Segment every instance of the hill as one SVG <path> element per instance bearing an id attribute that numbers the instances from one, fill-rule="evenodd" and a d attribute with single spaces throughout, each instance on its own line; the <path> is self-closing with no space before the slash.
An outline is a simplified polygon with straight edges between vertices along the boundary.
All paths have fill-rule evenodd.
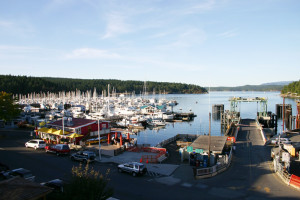
<path id="1" fill-rule="evenodd" d="M 34 92 L 38 93 L 43 92 L 52 92 L 56 93 L 60 91 L 73 91 L 77 90 L 84 91 L 93 90 L 95 87 L 99 93 L 107 89 L 107 85 L 110 84 L 111 88 L 114 88 L 116 92 L 120 93 L 129 92 L 134 92 L 137 94 L 143 92 L 144 82 L 140 81 L 134 81 L 130 80 L 126 81 L 111 79 L 80 79 L 62 78 L 40 77 L 14 76 L 10 75 L 0 75 L 0 91 L 4 91 L 9 93 L 18 94 L 26 94 Z M 147 91 L 151 93 L 155 89 L 156 93 L 161 92 L 177 94 L 196 94 L 207 93 L 206 89 L 200 86 L 191 84 L 176 83 L 160 82 L 153 82 L 149 81 L 151 82 L 147 82 Z"/>
<path id="2" fill-rule="evenodd" d="M 289 84 L 293 82 L 294 81 L 279 81 L 281 82 L 276 82 L 266 83 L 260 84 L 263 85 L 279 85 L 284 86 Z"/>
<path id="3" fill-rule="evenodd" d="M 283 89 L 284 85 L 267 85 L 269 84 L 263 85 L 264 84 L 260 85 L 249 85 L 233 87 L 212 87 L 211 86 L 210 91 L 281 91 Z"/>

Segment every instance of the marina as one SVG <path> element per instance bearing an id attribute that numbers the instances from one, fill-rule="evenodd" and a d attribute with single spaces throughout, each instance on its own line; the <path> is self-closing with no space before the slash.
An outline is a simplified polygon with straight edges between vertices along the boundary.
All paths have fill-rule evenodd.
<path id="1" fill-rule="evenodd" d="M 44 116 L 49 119 L 62 118 L 61 110 L 63 101 L 73 106 L 65 112 L 65 116 L 70 115 L 76 108 L 75 116 L 78 117 L 76 113 L 81 112 L 83 117 L 87 119 L 101 120 L 112 120 L 112 124 L 116 121 L 117 127 L 125 128 L 130 127 L 132 137 L 137 139 L 138 144 L 148 144 L 153 147 L 160 142 L 177 134 L 190 134 L 203 135 L 208 134 L 209 128 L 209 124 L 208 113 L 212 111 L 214 105 L 222 105 L 224 110 L 230 110 L 232 106 L 229 99 L 233 97 L 242 97 L 246 98 L 263 97 L 268 100 L 267 109 L 268 112 L 276 113 L 276 105 L 281 103 L 282 99 L 279 92 L 211 92 L 210 94 L 188 95 L 149 95 L 146 100 L 139 96 L 126 97 L 122 95 L 117 98 L 115 94 L 110 97 L 96 97 L 98 95 L 94 90 L 94 95 L 88 94 L 86 98 L 74 93 L 70 93 L 63 98 L 62 94 L 56 95 L 49 95 L 48 99 L 40 97 L 34 100 L 33 96 L 27 96 L 26 100 L 22 97 L 19 102 L 26 105 L 41 102 L 41 109 L 51 102 L 53 110 Z M 237 108 L 241 118 L 250 118 L 255 119 L 257 113 L 260 109 L 258 103 L 254 102 L 246 102 Z M 216 136 L 225 134 L 226 130 L 221 127 L 222 121 L 221 117 L 217 118 L 213 117 L 216 113 L 212 112 L 211 134 Z M 146 120 L 150 123 L 150 119 L 163 122 L 163 126 L 153 125 L 147 126 Z M 286 104 L 289 104 L 293 111 L 296 111 L 296 102 L 290 99 L 286 99 Z M 278 133 L 282 132 L 282 119 L 278 118 Z M 192 116 L 188 121 L 178 119 L 178 116 Z M 173 117 L 173 120 L 166 120 L 164 116 Z M 90 97 L 90 102 L 87 107 L 83 109 L 86 106 L 88 97 Z M 86 114 L 87 108 L 95 109 Z M 156 108 L 152 105 L 155 103 L 161 107 Z M 190 112 L 190 115 L 184 114 L 184 110 Z M 138 111 L 138 106 L 145 108 Z M 107 118 L 105 119 L 103 113 L 107 113 Z M 42 119 L 33 117 L 32 120 Z M 120 113 L 120 106 L 124 112 Z M 166 105 L 163 109 L 161 105 Z M 151 106 L 145 106 L 146 103 Z"/>

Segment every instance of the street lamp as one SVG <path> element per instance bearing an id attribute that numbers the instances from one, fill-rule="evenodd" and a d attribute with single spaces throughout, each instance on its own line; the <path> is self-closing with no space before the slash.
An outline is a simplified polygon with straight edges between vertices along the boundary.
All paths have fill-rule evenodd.
<path id="1" fill-rule="evenodd" d="M 100 128 L 99 123 L 99 118 L 98 120 L 98 133 L 99 147 L 99 160 L 101 160 L 101 148 L 100 135 L 100 130 L 99 132 Z"/>

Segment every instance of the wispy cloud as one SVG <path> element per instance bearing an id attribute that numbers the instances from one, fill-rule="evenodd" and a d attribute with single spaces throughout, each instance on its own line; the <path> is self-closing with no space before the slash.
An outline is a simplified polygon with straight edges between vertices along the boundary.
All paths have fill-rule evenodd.
<path id="1" fill-rule="evenodd" d="M 118 54 L 109 52 L 110 51 L 100 49 L 90 48 L 79 48 L 81 49 L 77 49 L 73 50 L 70 54 L 65 55 L 65 58 L 68 59 L 116 59 L 121 57 Z"/>
<path id="2" fill-rule="evenodd" d="M 219 37 L 226 38 L 234 37 L 238 35 L 238 29 L 234 29 L 218 34 Z"/>
<path id="3" fill-rule="evenodd" d="M 178 40 L 174 43 L 173 44 L 174 46 L 185 47 L 186 47 L 194 45 L 198 45 L 202 43 L 206 40 L 206 34 L 203 30 L 197 29 L 190 29 L 186 31 L 179 35 Z"/>
<path id="4" fill-rule="evenodd" d="M 0 27 L 5 28 L 7 28 L 12 27 L 13 23 L 9 21 L 1 20 L 0 21 Z"/>
<path id="5" fill-rule="evenodd" d="M 211 10 L 215 5 L 216 4 L 215 0 L 206 0 L 206 1 L 199 3 L 196 4 L 190 7 L 186 10 L 186 12 L 192 14 L 190 13 L 195 13 L 205 11 Z"/>
<path id="6" fill-rule="evenodd" d="M 25 59 L 28 60 L 51 60 L 60 58 L 61 52 L 60 50 L 43 48 L 36 46 L 26 46 L 8 45 L 0 45 L 0 58 L 3 59 L 12 59 L 16 60 L 20 59 L 21 60 Z"/>
<path id="7" fill-rule="evenodd" d="M 0 45 L 0 57 L 4 58 L 13 57 L 24 57 L 29 54 L 36 52 L 40 50 L 41 49 L 37 47 L 25 46 L 18 46 L 4 45 Z"/>
<path id="8" fill-rule="evenodd" d="M 167 42 L 163 44 L 159 45 L 159 48 L 168 49 L 172 50 L 174 48 L 184 48 L 202 44 L 207 38 L 206 32 L 204 30 L 195 28 L 182 28 L 181 26 L 181 28 L 172 32 L 164 32 L 157 35 L 152 36 L 155 40 L 155 37 L 165 37 Z"/>
<path id="9" fill-rule="evenodd" d="M 32 35 L 35 32 L 33 26 L 29 23 L 27 21 L 21 20 L 0 20 L 0 30 L 2 34 L 16 35 L 19 36 L 24 37 Z"/>
<path id="10" fill-rule="evenodd" d="M 48 1 L 44 8 L 46 12 L 50 12 L 54 10 L 59 9 L 66 6 L 70 6 L 70 5 L 75 3 L 78 1 L 68 0 L 51 0 L 49 1 Z"/>
<path id="11" fill-rule="evenodd" d="M 195 0 L 197 1 L 192 1 L 191 3 L 187 3 L 175 10 L 175 13 L 186 15 L 195 14 L 204 12 L 212 10 L 221 2 L 222 2 L 222 0 L 218 0 L 218 4 L 215 0 L 205 0 L 199 1 Z"/>
<path id="12" fill-rule="evenodd" d="M 130 32 L 132 29 L 130 25 L 131 24 L 126 23 L 126 16 L 121 13 L 117 12 L 112 12 L 108 14 L 106 18 L 107 18 L 107 25 L 106 32 L 102 38 L 103 39 L 105 39 L 113 37 L 126 33 Z"/>

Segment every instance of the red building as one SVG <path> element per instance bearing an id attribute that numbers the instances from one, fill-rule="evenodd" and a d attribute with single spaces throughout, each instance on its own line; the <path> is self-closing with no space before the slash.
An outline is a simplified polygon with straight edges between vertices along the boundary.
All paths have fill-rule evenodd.
<path id="1" fill-rule="evenodd" d="M 62 130 L 64 126 L 64 130 L 72 133 L 76 133 L 82 135 L 83 135 L 83 137 L 79 137 L 76 141 L 77 142 L 79 141 L 86 136 L 97 136 L 98 134 L 98 121 L 96 120 L 77 118 L 65 118 L 64 122 L 61 120 L 56 121 L 51 124 L 52 128 L 58 129 Z M 106 135 L 111 132 L 110 131 L 110 122 L 108 121 L 99 121 L 99 131 L 100 135 Z"/>

